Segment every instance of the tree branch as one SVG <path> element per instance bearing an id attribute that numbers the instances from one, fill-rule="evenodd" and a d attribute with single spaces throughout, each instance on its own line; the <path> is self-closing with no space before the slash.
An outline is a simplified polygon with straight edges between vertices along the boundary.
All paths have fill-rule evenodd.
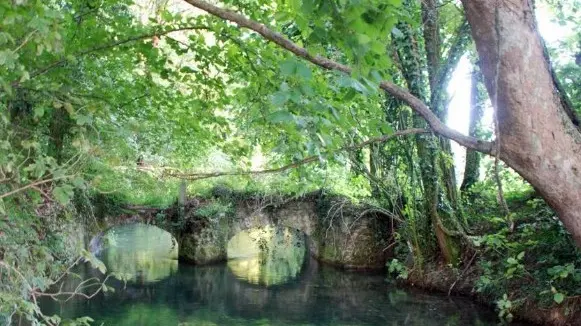
<path id="1" fill-rule="evenodd" d="M 235 23 L 240 27 L 247 28 L 258 33 L 267 40 L 274 43 L 292 53 L 324 69 L 338 71 L 349 74 L 353 71 L 350 67 L 320 56 L 314 56 L 305 49 L 292 42 L 283 35 L 270 29 L 265 25 L 249 19 L 242 15 L 227 9 L 221 8 L 202 0 L 183 0 L 193 6 L 209 13 L 222 19 Z M 493 152 L 492 143 L 472 137 L 466 136 L 446 126 L 430 109 L 426 104 L 405 89 L 387 81 L 382 81 L 379 86 L 384 91 L 398 99 L 404 102 L 425 119 L 435 133 L 455 141 L 461 145 L 481 152 L 489 154 Z"/>
<path id="2" fill-rule="evenodd" d="M 0 194 L 0 199 L 2 199 L 20 192 L 30 188 L 34 188 L 33 189 L 39 185 L 66 178 L 70 178 L 72 176 L 62 176 L 64 177 L 59 177 L 41 180 L 31 183 L 11 191 L 3 194 Z"/>
<path id="3" fill-rule="evenodd" d="M 276 168 L 253 171 L 223 172 L 195 173 L 176 173 L 172 172 L 164 174 L 167 176 L 190 180 L 196 180 L 205 179 L 223 176 L 232 176 L 253 175 L 274 173 L 281 172 L 307 164 L 318 161 L 320 156 L 311 156 L 302 160 Z M 338 149 L 330 151 L 328 154 L 341 151 L 350 151 L 362 148 L 374 143 L 382 143 L 399 136 L 430 133 L 430 131 L 425 129 L 419 129 L 415 128 L 413 129 L 408 129 L 397 131 L 391 134 L 373 138 L 358 144 L 342 147 Z"/>
<path id="4" fill-rule="evenodd" d="M 156 36 L 161 36 L 180 31 L 197 30 L 207 30 L 211 27 L 203 25 L 191 26 L 175 28 L 167 30 L 161 30 L 146 34 L 132 37 L 122 40 L 90 48 L 73 54 L 74 57 L 81 57 L 96 52 L 116 47 L 128 43 L 146 39 Z M 32 79 L 66 63 L 69 59 L 63 58 L 53 62 L 46 66 L 37 70 L 30 74 L 30 79 Z M 11 86 L 16 87 L 20 84 L 20 81 L 13 81 Z"/>

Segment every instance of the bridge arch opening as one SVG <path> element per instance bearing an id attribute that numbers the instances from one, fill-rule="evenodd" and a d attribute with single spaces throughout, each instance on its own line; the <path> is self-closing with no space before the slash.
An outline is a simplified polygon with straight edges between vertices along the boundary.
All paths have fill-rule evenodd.
<path id="1" fill-rule="evenodd" d="M 231 272 L 239 279 L 255 285 L 271 286 L 284 284 L 299 277 L 309 256 L 308 252 L 307 237 L 302 231 L 284 226 L 268 225 L 243 230 L 234 235 L 227 243 L 227 264 Z"/>
<path id="2" fill-rule="evenodd" d="M 167 231 L 152 225 L 140 223 L 131 223 L 112 227 L 101 233 L 91 240 L 91 251 L 105 264 L 108 273 L 112 273 L 116 278 L 131 282 L 142 283 L 149 283 L 161 280 L 177 272 L 179 250 L 177 240 Z"/>

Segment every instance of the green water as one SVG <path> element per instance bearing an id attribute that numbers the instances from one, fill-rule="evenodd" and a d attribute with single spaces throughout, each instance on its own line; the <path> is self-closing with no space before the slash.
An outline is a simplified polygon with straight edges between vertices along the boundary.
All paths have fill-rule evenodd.
<path id="1" fill-rule="evenodd" d="M 223 264 L 201 267 L 183 264 L 171 259 L 171 247 L 160 251 L 159 245 L 168 241 L 149 241 L 143 236 L 149 229 L 116 231 L 116 238 L 102 254 L 102 259 L 110 270 L 132 274 L 127 283 L 117 280 L 108 283 L 115 288 L 114 292 L 101 293 L 91 300 L 77 298 L 65 303 L 59 303 L 49 300 L 43 302 L 44 312 L 56 313 L 68 318 L 91 316 L 97 325 L 384 325 L 495 325 L 498 321 L 494 312 L 462 298 L 450 298 L 418 291 L 399 289 L 388 283 L 383 273 L 375 274 L 350 273 L 320 265 L 305 254 L 304 240 L 299 235 L 277 232 L 266 236 L 268 251 L 255 250 L 253 255 L 239 251 L 232 254 L 236 259 Z M 282 249 L 272 249 L 271 245 L 290 240 L 292 253 L 276 254 Z M 85 277 L 99 275 L 88 266 L 80 266 L 78 272 Z M 78 280 L 70 278 L 64 288 L 73 288 Z M 160 253 L 170 252 L 164 259 Z"/>

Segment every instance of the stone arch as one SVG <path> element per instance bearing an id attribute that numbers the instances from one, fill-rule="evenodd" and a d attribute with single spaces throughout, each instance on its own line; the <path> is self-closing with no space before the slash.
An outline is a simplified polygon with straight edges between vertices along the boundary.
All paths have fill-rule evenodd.
<path id="1" fill-rule="evenodd" d="M 305 234 L 310 255 L 319 261 L 349 269 L 376 269 L 384 267 L 388 254 L 385 249 L 387 245 L 390 219 L 383 215 L 370 213 L 360 213 L 360 209 L 344 199 L 333 207 L 339 207 L 340 211 L 334 212 L 330 209 L 322 213 L 320 202 L 312 198 L 294 199 L 275 206 L 260 207 L 251 201 L 238 201 L 235 206 L 234 213 L 229 217 L 212 220 L 200 227 L 192 229 L 178 237 L 180 248 L 180 258 L 197 264 L 207 264 L 227 260 L 227 244 L 232 237 L 243 230 L 269 225 L 286 227 L 298 230 Z"/>

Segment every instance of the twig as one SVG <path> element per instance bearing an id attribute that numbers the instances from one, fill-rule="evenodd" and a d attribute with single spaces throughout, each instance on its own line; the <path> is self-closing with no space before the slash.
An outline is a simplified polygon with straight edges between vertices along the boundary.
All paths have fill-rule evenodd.
<path id="1" fill-rule="evenodd" d="M 14 53 L 18 52 L 21 48 L 25 46 L 33 35 L 39 31 L 36 29 L 34 30 L 26 36 L 22 43 L 15 49 L 13 50 L 13 54 Z"/>
<path id="2" fill-rule="evenodd" d="M 105 50 L 136 41 L 142 40 L 156 36 L 165 35 L 174 32 L 192 30 L 207 30 L 211 28 L 208 26 L 199 25 L 201 26 L 190 26 L 182 27 L 166 30 L 161 30 L 146 34 L 132 37 L 122 40 L 103 45 L 101 45 L 75 53 L 73 56 L 76 57 L 81 57 L 87 55 L 91 53 L 100 51 Z M 69 60 L 65 58 L 64 59 L 60 59 L 53 62 L 44 67 L 37 70 L 31 73 L 29 79 L 32 79 L 66 63 Z M 11 83 L 12 87 L 18 87 L 21 81 L 14 81 Z"/>
<path id="3" fill-rule="evenodd" d="M 449 289 L 448 294 L 449 297 L 454 287 L 464 274 L 470 267 L 472 264 L 472 263 L 478 252 L 475 252 L 474 254 L 465 268 L 459 275 L 455 282 L 453 283 Z"/>
<path id="4" fill-rule="evenodd" d="M 190 174 L 186 173 L 166 173 L 167 176 L 190 180 L 197 180 L 223 176 L 255 175 L 281 172 L 307 164 L 315 162 L 319 160 L 319 156 L 311 156 L 302 160 L 276 168 L 252 171 L 226 172 L 193 173 Z M 430 133 L 430 130 L 415 128 L 408 129 L 397 131 L 391 134 L 373 138 L 358 144 L 342 147 L 338 149 L 329 151 L 328 154 L 341 151 L 349 151 L 365 147 L 373 143 L 379 143 L 384 142 L 399 136 L 410 135 L 415 134 Z"/>
<path id="5" fill-rule="evenodd" d="M 15 194 L 17 193 L 36 186 L 54 181 L 58 180 L 73 177 L 71 176 L 61 176 L 63 177 L 59 177 L 42 180 L 34 182 L 24 186 L 11 191 L 0 195 L 0 199 L 2 199 Z"/>
<path id="6" fill-rule="evenodd" d="M 110 277 L 112 275 L 108 275 L 102 282 L 97 278 L 91 278 L 83 281 L 76 287 L 74 291 L 70 292 L 71 291 L 64 292 L 58 291 L 60 292 L 51 293 L 41 292 L 36 289 L 32 291 L 33 296 L 38 297 L 43 297 L 41 296 L 49 297 L 57 301 L 61 301 L 60 296 L 69 296 L 62 301 L 67 302 L 71 299 L 76 296 L 82 297 L 86 299 L 91 299 L 101 292 L 106 282 Z M 80 291 L 93 286 L 100 286 L 93 293 L 89 294 L 84 293 Z M 85 284 L 92 280 L 94 283 Z"/>
<path id="7" fill-rule="evenodd" d="M 394 241 L 383 249 L 382 252 L 384 252 L 396 244 L 397 244 L 397 241 L 394 240 Z"/>

